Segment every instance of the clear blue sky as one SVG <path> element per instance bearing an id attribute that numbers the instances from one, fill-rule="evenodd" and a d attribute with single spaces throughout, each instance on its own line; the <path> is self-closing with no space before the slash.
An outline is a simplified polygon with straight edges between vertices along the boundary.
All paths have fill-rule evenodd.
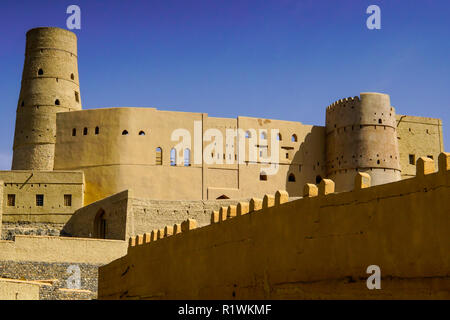
<path id="1" fill-rule="evenodd" d="M 299 121 L 308 124 L 324 125 L 325 107 L 335 100 L 368 91 L 389 93 L 396 113 L 441 118 L 444 124 L 445 149 L 450 151 L 450 58 L 450 1 L 414 0 L 365 1 L 361 0 L 322 1 L 318 0 L 285 0 L 263 1 L 230 0 L 88 1 L 42 0 L 36 1 L 0 0 L 0 91 L 1 101 L 0 134 L 0 169 L 10 169 L 15 117 L 25 50 L 25 34 L 28 29 L 40 26 L 66 27 L 66 7 L 72 3 L 81 6 L 81 30 L 77 31 L 81 93 L 84 108 L 131 106 L 155 107 L 165 110 L 205 112 L 212 116 L 235 117 L 239 115 Z M 380 5 L 382 30 L 366 29 L 366 8 L 372 4 Z"/>

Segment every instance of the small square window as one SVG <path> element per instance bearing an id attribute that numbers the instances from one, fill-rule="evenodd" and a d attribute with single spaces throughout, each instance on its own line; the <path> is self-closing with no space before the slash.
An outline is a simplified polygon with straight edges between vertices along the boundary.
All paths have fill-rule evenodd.
<path id="1" fill-rule="evenodd" d="M 415 165 L 416 161 L 415 160 L 415 155 L 413 154 L 409 154 L 409 164 L 414 165 Z"/>
<path id="2" fill-rule="evenodd" d="M 8 194 L 8 199 L 7 197 L 8 202 L 8 206 L 15 206 L 15 194 Z"/>
<path id="3" fill-rule="evenodd" d="M 67 206 L 72 206 L 72 195 L 70 194 L 65 194 L 64 197 L 64 205 Z"/>
<path id="4" fill-rule="evenodd" d="M 40 194 L 37 194 L 36 197 L 36 206 L 43 206 L 44 204 L 44 195 Z"/>

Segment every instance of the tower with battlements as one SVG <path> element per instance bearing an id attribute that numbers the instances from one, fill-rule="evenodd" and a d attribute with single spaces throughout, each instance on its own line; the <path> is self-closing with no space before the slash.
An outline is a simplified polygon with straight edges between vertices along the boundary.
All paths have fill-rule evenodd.
<path id="1" fill-rule="evenodd" d="M 347 191 L 352 190 L 355 176 L 359 172 L 365 172 L 371 175 L 373 185 L 382 184 L 400 180 L 401 174 L 396 124 L 396 116 L 394 108 L 390 104 L 390 98 L 388 94 L 374 93 L 361 93 L 359 97 L 343 99 L 336 102 L 329 106 L 326 111 L 326 139 L 327 177 L 336 181 L 337 191 Z"/>

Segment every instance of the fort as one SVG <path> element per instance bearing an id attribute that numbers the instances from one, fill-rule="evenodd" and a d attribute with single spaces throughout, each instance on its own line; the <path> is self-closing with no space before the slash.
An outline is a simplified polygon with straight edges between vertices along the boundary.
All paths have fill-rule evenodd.
<path id="1" fill-rule="evenodd" d="M 82 109 L 77 56 L 77 37 L 73 32 L 57 28 L 43 27 L 28 31 L 21 87 L 17 108 L 11 171 L 0 171 L 0 298 L 33 299 L 89 299 L 98 297 L 107 299 L 158 298 L 263 298 L 448 297 L 449 288 L 448 219 L 449 156 L 444 150 L 441 119 L 396 114 L 388 94 L 368 92 L 334 102 L 327 107 L 325 125 L 307 125 L 300 122 L 247 117 L 227 118 L 211 117 L 205 114 L 130 107 Z M 363 269 L 376 261 L 388 277 L 389 289 L 375 295 L 359 287 Z M 67 287 L 67 279 L 74 264 L 81 270 L 81 285 L 76 288 Z M 179 268 L 189 269 L 190 279 L 180 279 Z M 342 295 L 329 294 L 330 287 L 342 289 Z M 400 291 L 404 286 L 413 288 L 408 295 Z M 410 259 L 419 255 L 420 261 Z"/>

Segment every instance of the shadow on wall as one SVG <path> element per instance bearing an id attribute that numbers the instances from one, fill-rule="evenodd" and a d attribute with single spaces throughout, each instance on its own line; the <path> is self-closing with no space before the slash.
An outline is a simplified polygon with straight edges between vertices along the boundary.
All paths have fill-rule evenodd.
<path id="1" fill-rule="evenodd" d="M 285 190 L 293 197 L 302 197 L 303 187 L 306 183 L 320 184 L 321 179 L 325 177 L 326 169 L 325 131 L 324 127 L 313 126 L 310 133 L 306 135 L 298 150 L 294 154 L 286 176 L 286 184 Z M 284 150 L 282 146 L 281 151 L 280 158 L 285 156 L 288 154 L 288 150 Z"/>

